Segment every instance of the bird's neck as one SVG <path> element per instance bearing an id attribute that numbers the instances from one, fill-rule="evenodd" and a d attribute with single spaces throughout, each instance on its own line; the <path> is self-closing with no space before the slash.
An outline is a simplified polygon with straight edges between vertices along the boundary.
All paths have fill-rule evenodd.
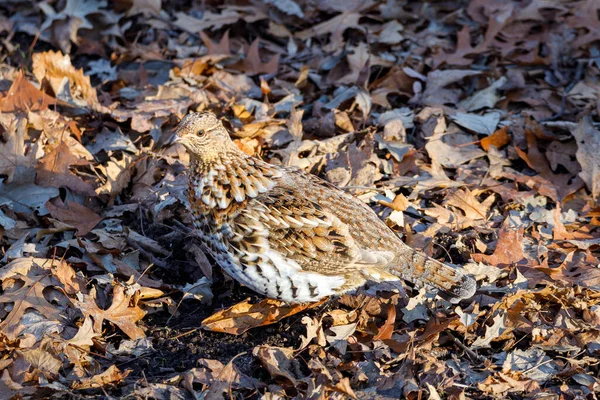
<path id="1" fill-rule="evenodd" d="M 283 173 L 278 167 L 249 156 L 237 150 L 224 152 L 208 159 L 191 157 L 190 164 L 189 196 L 192 203 L 202 208 L 204 213 L 213 210 L 226 210 L 237 207 L 250 199 L 270 190 Z"/>

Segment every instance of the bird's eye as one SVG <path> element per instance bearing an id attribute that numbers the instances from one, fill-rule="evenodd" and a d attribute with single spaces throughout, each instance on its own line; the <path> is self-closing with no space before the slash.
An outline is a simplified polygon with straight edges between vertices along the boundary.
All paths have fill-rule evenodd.
<path id="1" fill-rule="evenodd" d="M 204 136 L 205 132 L 205 130 L 199 130 L 197 134 L 199 135 L 197 136 Z"/>

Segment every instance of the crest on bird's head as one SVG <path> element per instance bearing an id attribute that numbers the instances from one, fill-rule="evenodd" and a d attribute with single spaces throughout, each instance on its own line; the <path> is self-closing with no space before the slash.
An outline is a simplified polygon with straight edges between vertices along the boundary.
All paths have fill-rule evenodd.
<path id="1" fill-rule="evenodd" d="M 237 147 L 233 144 L 226 129 L 221 121 L 211 112 L 203 112 L 199 113 L 190 113 L 183 118 L 176 128 L 170 143 L 181 143 L 191 155 L 201 159 L 208 159 L 213 158 L 223 151 Z"/>

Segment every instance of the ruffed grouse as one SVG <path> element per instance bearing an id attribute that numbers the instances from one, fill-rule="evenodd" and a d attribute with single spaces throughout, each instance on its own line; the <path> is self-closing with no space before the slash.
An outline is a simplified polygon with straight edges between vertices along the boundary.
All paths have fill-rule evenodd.
<path id="1" fill-rule="evenodd" d="M 457 269 L 430 258 L 404 244 L 384 222 L 364 203 L 327 182 L 293 167 L 276 166 L 247 155 L 237 148 L 220 120 L 213 113 L 190 113 L 178 124 L 172 141 L 181 143 L 190 154 L 189 183 L 189 196 L 194 226 L 213 258 L 230 275 L 244 285 L 266 296 L 290 302 L 309 302 L 356 289 L 368 281 L 378 282 L 402 279 L 418 284 L 435 287 L 452 299 L 462 299 L 472 297 L 477 288 L 474 279 Z"/>

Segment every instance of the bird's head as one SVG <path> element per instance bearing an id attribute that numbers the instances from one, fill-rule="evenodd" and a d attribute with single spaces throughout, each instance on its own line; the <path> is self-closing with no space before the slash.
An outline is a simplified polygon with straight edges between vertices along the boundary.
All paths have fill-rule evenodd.
<path id="1" fill-rule="evenodd" d="M 172 137 L 170 143 L 180 143 L 185 147 L 192 157 L 202 160 L 208 160 L 218 157 L 220 153 L 224 152 L 231 149 L 237 149 L 231 140 L 228 132 L 221 121 L 211 112 L 204 112 L 200 113 L 190 113 L 184 117 L 176 128 Z"/>

